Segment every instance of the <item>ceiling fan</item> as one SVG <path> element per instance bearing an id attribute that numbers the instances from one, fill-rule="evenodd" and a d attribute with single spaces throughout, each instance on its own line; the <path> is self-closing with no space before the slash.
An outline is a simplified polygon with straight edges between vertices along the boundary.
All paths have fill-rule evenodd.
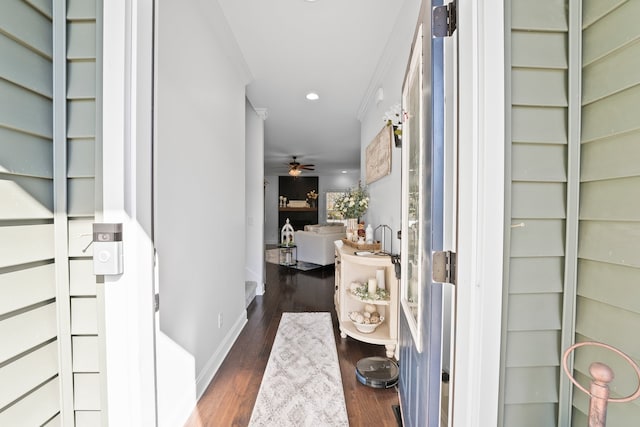
<path id="1" fill-rule="evenodd" d="M 311 170 L 311 171 L 315 170 L 314 168 L 315 164 L 302 164 L 297 161 L 297 156 L 291 156 L 293 157 L 293 161 L 289 163 L 288 162 L 289 170 L 288 174 L 295 177 L 300 175 L 303 169 L 304 170 Z"/>

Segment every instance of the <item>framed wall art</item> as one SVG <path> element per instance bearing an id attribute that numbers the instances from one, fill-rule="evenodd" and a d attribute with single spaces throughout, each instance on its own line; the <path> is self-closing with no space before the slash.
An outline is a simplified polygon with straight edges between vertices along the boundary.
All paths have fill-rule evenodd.
<path id="1" fill-rule="evenodd" d="M 391 151 L 393 136 L 393 127 L 385 125 L 366 148 L 366 183 L 370 184 L 390 174 L 391 172 Z"/>

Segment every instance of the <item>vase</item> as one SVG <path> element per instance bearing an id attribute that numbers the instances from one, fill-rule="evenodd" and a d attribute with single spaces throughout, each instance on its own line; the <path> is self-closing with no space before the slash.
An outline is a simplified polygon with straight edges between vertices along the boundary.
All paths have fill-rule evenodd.
<path id="1" fill-rule="evenodd" d="M 392 131 L 394 139 L 395 145 L 397 147 L 401 147 L 402 145 L 402 132 L 401 127 L 397 126 L 398 125 L 393 125 L 392 127 Z"/>
<path id="2" fill-rule="evenodd" d="M 346 227 L 347 231 L 351 230 L 353 233 L 357 235 L 358 223 L 358 219 L 356 218 L 350 218 L 346 219 Z"/>

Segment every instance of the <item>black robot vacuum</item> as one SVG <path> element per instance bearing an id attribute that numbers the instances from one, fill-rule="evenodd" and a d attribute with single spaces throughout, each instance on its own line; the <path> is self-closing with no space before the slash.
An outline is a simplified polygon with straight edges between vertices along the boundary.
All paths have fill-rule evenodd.
<path id="1" fill-rule="evenodd" d="M 399 375 L 399 368 L 397 363 L 392 359 L 381 357 L 368 357 L 358 361 L 356 365 L 356 376 L 358 381 L 363 384 L 375 388 L 391 388 L 397 384 Z"/>

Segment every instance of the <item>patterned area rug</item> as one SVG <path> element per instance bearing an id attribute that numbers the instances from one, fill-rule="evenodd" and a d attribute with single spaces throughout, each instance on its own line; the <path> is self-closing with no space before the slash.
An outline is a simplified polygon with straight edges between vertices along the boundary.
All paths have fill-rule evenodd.
<path id="1" fill-rule="evenodd" d="M 253 427 L 318 426 L 334 427 L 349 426 L 333 329 L 330 314 L 326 312 L 319 313 L 283 313 L 254 407 L 249 426 Z"/>

